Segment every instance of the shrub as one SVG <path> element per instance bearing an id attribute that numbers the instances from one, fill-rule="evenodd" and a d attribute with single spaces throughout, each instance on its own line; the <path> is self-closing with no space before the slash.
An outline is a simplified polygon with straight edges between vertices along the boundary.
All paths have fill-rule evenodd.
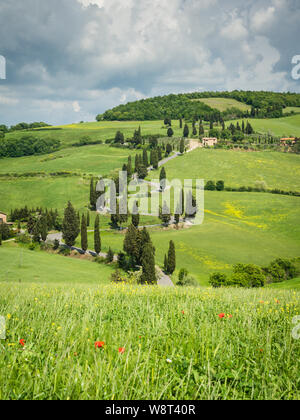
<path id="1" fill-rule="evenodd" d="M 62 246 L 61 246 L 59 250 L 59 254 L 63 255 L 64 256 L 70 256 L 71 252 L 70 248 Z"/>
<path id="2" fill-rule="evenodd" d="M 252 264 L 236 264 L 234 268 L 233 274 L 227 282 L 227 285 L 232 286 L 249 287 L 247 288 L 263 287 L 266 279 L 263 270 L 259 267 Z"/>
<path id="3" fill-rule="evenodd" d="M 182 268 L 179 273 L 178 279 L 180 280 L 178 281 L 181 281 L 186 277 L 188 276 L 188 270 L 184 268 Z"/>
<path id="4" fill-rule="evenodd" d="M 113 262 L 114 260 L 114 253 L 110 247 L 106 257 L 106 261 L 108 264 Z"/>
<path id="5" fill-rule="evenodd" d="M 60 244 L 59 240 L 55 239 L 53 244 L 53 248 L 54 250 L 58 250 L 60 245 Z"/>
<path id="6" fill-rule="evenodd" d="M 188 275 L 187 276 L 177 282 L 177 286 L 190 287 L 198 287 L 199 285 L 197 281 L 194 276 Z"/>
<path id="7" fill-rule="evenodd" d="M 32 243 L 29 244 L 28 249 L 32 251 L 34 251 L 36 248 L 36 244 L 32 242 Z"/>
<path id="8" fill-rule="evenodd" d="M 214 191 L 216 190 L 216 185 L 214 181 L 208 181 L 205 186 L 205 190 Z"/>
<path id="9" fill-rule="evenodd" d="M 211 287 L 217 288 L 228 285 L 227 284 L 227 277 L 225 274 L 217 273 L 213 273 L 210 277 L 209 283 L 213 286 Z"/>
<path id="10" fill-rule="evenodd" d="M 224 191 L 225 187 L 225 185 L 224 181 L 221 180 L 217 182 L 216 185 L 216 190 L 219 191 Z"/>
<path id="11" fill-rule="evenodd" d="M 29 234 L 25 233 L 26 234 L 21 234 L 16 237 L 15 241 L 18 243 L 24 244 L 28 244 L 31 243 L 31 238 Z"/>

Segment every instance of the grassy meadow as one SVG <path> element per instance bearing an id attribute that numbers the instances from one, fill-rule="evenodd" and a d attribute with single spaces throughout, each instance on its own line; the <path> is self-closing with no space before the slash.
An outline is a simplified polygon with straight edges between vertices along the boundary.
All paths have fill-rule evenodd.
<path id="1" fill-rule="evenodd" d="M 266 119 L 253 119 L 251 118 L 250 122 L 255 131 L 262 134 L 269 133 L 275 136 L 289 137 L 300 136 L 300 113 L 292 116 L 280 118 Z M 240 125 L 242 122 L 242 120 L 227 121 L 225 126 L 230 125 L 231 122 L 235 124 L 239 121 Z"/>
<path id="2" fill-rule="evenodd" d="M 176 249 L 177 269 L 172 279 L 176 282 L 178 273 L 181 268 L 187 268 L 191 274 L 195 276 L 201 285 L 208 285 L 209 275 L 217 271 L 229 273 L 232 269 L 232 265 L 239 263 L 252 263 L 265 266 L 275 259 L 280 257 L 291 258 L 299 256 L 300 244 L 299 211 L 298 197 L 281 196 L 259 193 L 229 193 L 205 192 L 205 217 L 202 225 L 177 230 L 173 228 L 153 228 L 149 230 L 156 250 L 156 262 L 163 267 L 164 258 L 170 240 L 175 241 Z M 102 248 L 105 253 L 110 247 L 117 253 L 123 249 L 124 233 L 114 232 L 102 232 Z M 93 249 L 94 244 L 93 233 L 88 233 L 89 248 Z M 77 240 L 77 245 L 80 246 L 80 235 Z"/>
<path id="3" fill-rule="evenodd" d="M 168 179 L 204 179 L 205 181 L 212 180 L 224 180 L 226 185 L 232 187 L 250 186 L 254 187 L 257 181 L 265 181 L 267 188 L 277 188 L 289 191 L 290 190 L 300 191 L 300 160 L 299 155 L 267 151 L 259 152 L 247 152 L 217 149 L 203 149 L 199 148 L 192 152 L 169 162 L 165 166 Z M 149 176 L 152 179 L 159 179 L 159 171 L 152 171 Z"/>
<path id="4" fill-rule="evenodd" d="M 292 321 L 299 312 L 299 292 L 282 290 L 264 290 L 160 289 L 156 287 L 80 285 L 81 275 L 71 284 L 19 284 L 15 282 L 0 281 L 0 313 L 6 318 L 7 334 L 6 340 L 0 341 L 0 399 L 5 400 L 54 400 L 61 399 L 76 400 L 91 399 L 118 400 L 155 399 L 170 400 L 203 399 L 216 400 L 225 399 L 288 400 L 299 399 L 299 371 L 300 341 L 293 338 L 292 331 L 295 326 Z M 97 341 L 103 342 L 103 348 L 94 348 Z M 224 318 L 218 317 L 223 312 Z"/>
<path id="5" fill-rule="evenodd" d="M 222 112 L 226 111 L 227 109 L 234 108 L 240 109 L 242 111 L 249 111 L 251 110 L 251 106 L 231 98 L 205 98 L 201 99 L 197 99 L 192 101 L 199 101 L 204 103 L 212 108 L 216 109 Z"/>
<path id="6" fill-rule="evenodd" d="M 30 251 L 27 247 L 18 245 L 12 242 L 8 242 L 1 247 L 0 255 L 1 259 L 0 270 L 0 282 L 15 283 L 30 283 L 34 282 L 47 284 L 62 283 L 66 283 L 72 285 L 76 280 L 76 283 L 100 285 L 110 283 L 110 277 L 114 269 L 107 265 L 101 265 L 77 258 L 71 258 L 38 250 Z"/>

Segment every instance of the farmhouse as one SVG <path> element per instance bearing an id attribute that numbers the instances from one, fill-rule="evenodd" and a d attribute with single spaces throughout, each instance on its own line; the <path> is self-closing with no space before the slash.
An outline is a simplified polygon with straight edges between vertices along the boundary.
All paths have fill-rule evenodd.
<path id="1" fill-rule="evenodd" d="M 0 213 L 0 223 L 5 223 L 6 225 L 7 221 L 7 215 L 5 213 L 1 212 Z"/>
<path id="2" fill-rule="evenodd" d="M 280 141 L 283 146 L 294 144 L 296 143 L 298 139 L 294 138 L 281 138 Z"/>
<path id="3" fill-rule="evenodd" d="M 209 146 L 209 147 L 213 146 L 218 143 L 218 139 L 216 138 L 204 138 L 202 139 L 203 145 L 204 146 Z"/>

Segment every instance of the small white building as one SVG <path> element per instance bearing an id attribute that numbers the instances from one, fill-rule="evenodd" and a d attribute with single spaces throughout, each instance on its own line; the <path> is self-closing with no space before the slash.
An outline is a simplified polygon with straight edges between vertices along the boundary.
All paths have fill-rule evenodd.
<path id="1" fill-rule="evenodd" d="M 204 148 L 206 146 L 211 147 L 218 143 L 218 139 L 216 138 L 203 138 L 202 140 Z"/>

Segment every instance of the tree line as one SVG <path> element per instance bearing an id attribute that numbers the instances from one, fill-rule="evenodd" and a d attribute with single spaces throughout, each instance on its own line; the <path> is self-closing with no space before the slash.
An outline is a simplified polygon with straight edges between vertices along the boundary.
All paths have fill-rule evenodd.
<path id="1" fill-rule="evenodd" d="M 27 135 L 22 137 L 6 139 L 7 138 L 0 139 L 0 157 L 20 157 L 25 156 L 38 155 L 50 153 L 57 151 L 60 147 L 60 140 L 56 139 L 48 138 L 38 138 L 34 136 Z"/>

